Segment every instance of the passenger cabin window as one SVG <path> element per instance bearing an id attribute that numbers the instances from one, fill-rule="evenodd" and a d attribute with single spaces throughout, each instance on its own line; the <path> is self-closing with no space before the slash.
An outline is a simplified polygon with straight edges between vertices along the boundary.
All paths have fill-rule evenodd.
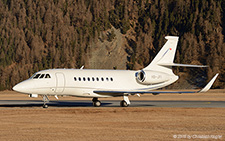
<path id="1" fill-rule="evenodd" d="M 94 77 L 74 77 L 74 81 L 94 81 L 92 82 L 97 81 L 113 81 L 113 79 L 111 76 L 110 78 L 108 77 L 103 78 L 105 77 L 99 77 L 101 78 L 97 77 L 96 78 Z M 48 75 L 47 73 L 46 76 Z M 41 76 L 40 79 L 42 76 L 41 74 Z"/>

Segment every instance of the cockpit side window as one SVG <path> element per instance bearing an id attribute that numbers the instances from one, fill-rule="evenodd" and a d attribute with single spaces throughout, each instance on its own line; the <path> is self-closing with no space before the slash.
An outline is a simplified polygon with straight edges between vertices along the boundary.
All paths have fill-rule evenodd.
<path id="1" fill-rule="evenodd" d="M 32 75 L 29 79 L 33 79 L 34 76 L 36 76 L 36 73 Z"/>
<path id="2" fill-rule="evenodd" d="M 44 78 L 45 74 L 41 74 L 41 77 L 40 75 L 39 79 Z"/>
<path id="3" fill-rule="evenodd" d="M 50 74 L 46 74 L 45 78 L 51 78 Z"/>
<path id="4" fill-rule="evenodd" d="M 41 74 L 36 74 L 33 78 L 33 79 L 37 79 Z"/>

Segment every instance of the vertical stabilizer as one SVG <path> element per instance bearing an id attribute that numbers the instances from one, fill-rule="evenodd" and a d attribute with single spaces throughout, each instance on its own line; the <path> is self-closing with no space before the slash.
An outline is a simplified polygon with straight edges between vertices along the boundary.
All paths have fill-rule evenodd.
<path id="1" fill-rule="evenodd" d="M 165 38 L 168 40 L 164 45 L 162 48 L 150 64 L 145 68 L 143 69 L 146 70 L 154 70 L 164 72 L 170 74 L 172 73 L 173 74 L 172 70 L 172 66 L 164 67 L 166 66 L 161 66 L 158 64 L 172 64 L 174 60 L 176 50 L 179 37 L 173 36 L 166 36 Z"/>

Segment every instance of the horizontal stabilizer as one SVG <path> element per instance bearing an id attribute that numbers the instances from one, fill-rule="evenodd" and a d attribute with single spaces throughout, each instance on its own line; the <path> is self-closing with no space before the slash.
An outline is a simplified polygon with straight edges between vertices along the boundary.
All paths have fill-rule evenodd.
<path id="1" fill-rule="evenodd" d="M 209 66 L 201 65 L 195 65 L 183 64 L 169 63 L 162 63 L 164 64 L 159 64 L 157 65 L 169 67 L 171 66 L 175 66 L 188 67 L 207 67 Z"/>

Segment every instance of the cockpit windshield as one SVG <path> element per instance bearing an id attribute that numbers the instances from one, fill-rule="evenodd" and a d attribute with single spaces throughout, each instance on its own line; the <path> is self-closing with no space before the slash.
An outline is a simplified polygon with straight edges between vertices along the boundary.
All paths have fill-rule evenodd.
<path id="1" fill-rule="evenodd" d="M 38 78 L 44 78 L 45 74 L 40 74 L 42 75 Z"/>
<path id="2" fill-rule="evenodd" d="M 46 73 L 45 78 L 51 78 L 51 77 L 48 73 L 47 75 Z"/>
<path id="3" fill-rule="evenodd" d="M 37 79 L 41 74 L 36 74 L 33 78 L 33 79 Z"/>
<path id="4" fill-rule="evenodd" d="M 30 78 L 35 79 L 40 79 L 51 78 L 50 74 L 43 74 L 37 73 L 39 74 L 35 74 Z"/>

